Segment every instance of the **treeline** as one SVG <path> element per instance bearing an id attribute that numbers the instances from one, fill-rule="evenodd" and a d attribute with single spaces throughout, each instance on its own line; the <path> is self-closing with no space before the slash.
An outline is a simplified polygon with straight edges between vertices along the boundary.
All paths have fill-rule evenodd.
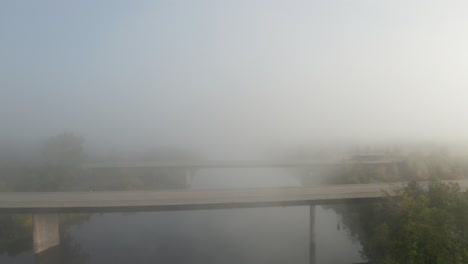
<path id="1" fill-rule="evenodd" d="M 417 182 L 412 182 L 403 188 L 396 189 L 397 195 L 389 197 L 380 202 L 365 202 L 339 206 L 334 207 L 342 217 L 343 224 L 348 230 L 351 236 L 359 240 L 363 248 L 361 253 L 363 257 L 372 263 L 387 264 L 424 264 L 428 263 L 443 264 L 468 264 L 468 192 L 462 192 L 457 184 L 445 183 L 435 180 L 429 183 L 428 189 L 424 189 Z"/>
<path id="2" fill-rule="evenodd" d="M 362 245 L 362 257 L 373 263 L 386 264 L 421 264 L 426 263 L 449 264 L 468 264 L 468 192 L 462 192 L 457 184 L 442 183 L 440 180 L 467 178 L 467 162 L 460 156 L 452 155 L 445 151 L 427 149 L 424 151 L 400 152 L 387 153 L 396 163 L 371 165 L 357 162 L 326 172 L 330 183 L 363 183 L 407 181 L 411 182 L 405 188 L 395 189 L 397 196 L 389 196 L 382 201 L 374 202 L 364 202 L 331 206 L 341 217 L 342 221 L 350 236 L 360 241 Z M 422 188 L 418 181 L 429 181 L 428 189 Z"/>
<path id="3" fill-rule="evenodd" d="M 71 133 L 62 133 L 45 141 L 38 150 L 32 151 L 35 155 L 28 153 L 27 157 L 3 152 L 0 156 L 0 191 L 87 191 L 110 190 L 139 190 L 177 188 L 186 188 L 185 171 L 178 169 L 146 168 L 84 168 L 85 162 L 90 159 L 86 154 L 83 147 L 84 139 Z M 174 151 L 162 154 L 155 151 L 141 154 L 135 156 L 139 161 L 166 156 L 165 158 L 187 160 L 193 157 L 187 153 Z M 123 158 L 119 157 L 112 157 L 117 164 Z M 101 157 L 100 160 L 105 160 L 110 157 Z"/>

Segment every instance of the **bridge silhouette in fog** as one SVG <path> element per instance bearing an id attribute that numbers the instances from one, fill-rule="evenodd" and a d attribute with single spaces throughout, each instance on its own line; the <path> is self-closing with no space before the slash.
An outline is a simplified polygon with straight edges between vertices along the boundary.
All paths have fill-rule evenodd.
<path id="1" fill-rule="evenodd" d="M 189 169 L 224 168 L 284 168 L 293 167 L 300 168 L 333 167 L 353 164 L 376 165 L 383 165 L 396 163 L 400 161 L 394 159 L 382 158 L 375 159 L 371 157 L 365 157 L 368 159 L 360 160 L 355 156 L 349 159 L 320 161 L 302 161 L 280 160 L 258 160 L 254 161 L 250 160 L 229 160 L 207 161 L 195 161 L 173 162 L 154 162 L 150 161 L 144 162 L 94 162 L 85 164 L 85 168 L 146 168 L 182 168 Z"/>

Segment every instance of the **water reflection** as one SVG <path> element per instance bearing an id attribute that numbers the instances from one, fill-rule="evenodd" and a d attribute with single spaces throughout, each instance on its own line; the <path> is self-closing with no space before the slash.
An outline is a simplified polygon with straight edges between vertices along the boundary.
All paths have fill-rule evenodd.
<path id="1" fill-rule="evenodd" d="M 83 250 L 82 245 L 76 242 L 71 234 L 67 231 L 61 233 L 60 239 L 61 243 L 60 245 L 35 255 L 34 264 L 62 264 L 64 263 L 69 264 L 81 264 L 88 263 L 89 259 L 89 254 Z"/>
<path id="2" fill-rule="evenodd" d="M 28 214 L 12 215 L 6 214 L 0 216 L 0 234 L 2 255 L 0 255 L 0 263 L 14 263 L 29 264 L 33 263 L 40 264 L 60 264 L 64 263 L 71 264 L 78 264 L 87 263 L 88 255 L 82 248 L 82 246 L 74 240 L 74 236 L 69 232 L 71 225 L 75 229 L 79 227 L 90 218 L 90 215 L 80 214 L 71 214 L 61 215 L 60 220 L 61 224 L 60 237 L 60 245 L 45 251 L 39 254 L 33 254 L 32 235 L 32 216 Z"/>
<path id="3" fill-rule="evenodd" d="M 32 248 L 32 217 L 29 215 L 22 215 L 0 214 L 0 255 L 6 255 L 12 257 L 17 256 L 24 252 L 30 251 Z"/>

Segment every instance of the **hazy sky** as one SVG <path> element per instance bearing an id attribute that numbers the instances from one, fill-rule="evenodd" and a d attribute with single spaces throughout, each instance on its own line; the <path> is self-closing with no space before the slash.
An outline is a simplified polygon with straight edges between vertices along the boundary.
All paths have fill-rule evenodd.
<path id="1" fill-rule="evenodd" d="M 300 144 L 313 141 L 358 140 L 433 139 L 468 140 L 468 1 L 400 1 L 352 0 L 334 1 L 188 1 L 1 1 L 0 9 L 0 140 L 25 140 L 45 138 L 64 131 L 71 131 L 86 137 L 88 144 L 107 148 L 144 145 L 185 146 L 189 148 L 246 149 L 253 146 Z"/>

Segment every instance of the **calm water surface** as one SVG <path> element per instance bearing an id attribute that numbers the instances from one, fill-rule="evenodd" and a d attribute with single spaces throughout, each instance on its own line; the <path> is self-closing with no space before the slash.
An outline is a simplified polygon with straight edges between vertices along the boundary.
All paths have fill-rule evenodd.
<path id="1" fill-rule="evenodd" d="M 231 209 L 163 212 L 117 213 L 93 214 L 87 221 L 80 225 L 70 227 L 63 233 L 62 244 L 56 251 L 61 255 L 58 263 L 69 264 L 90 263 L 94 264 L 111 263 L 230 263 L 234 264 L 243 263 L 309 263 L 309 208 L 301 205 L 296 207 Z M 360 244 L 351 240 L 343 228 L 338 229 L 339 218 L 333 210 L 328 210 L 319 206 L 316 210 L 316 259 L 318 264 L 353 263 L 362 261 L 359 254 Z M 215 170 L 197 171 L 191 188 L 228 188 L 251 187 L 292 186 L 300 185 L 300 181 L 287 170 L 248 169 L 250 170 Z M 14 257 L 0 255 L 0 264 L 14 264 L 51 263 L 51 260 L 35 259 L 33 252 L 26 252 Z"/>

